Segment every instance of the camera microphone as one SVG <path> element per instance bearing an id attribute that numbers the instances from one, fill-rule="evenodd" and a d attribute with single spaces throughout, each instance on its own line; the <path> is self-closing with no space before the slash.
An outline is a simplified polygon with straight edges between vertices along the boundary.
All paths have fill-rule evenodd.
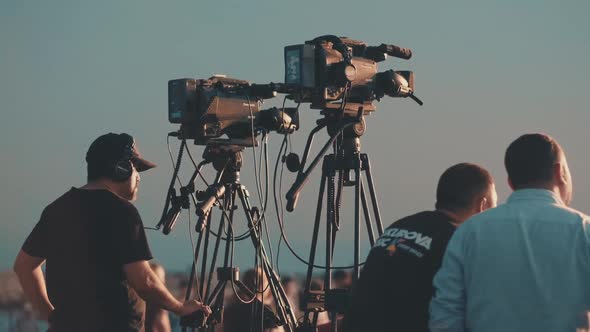
<path id="1" fill-rule="evenodd" d="M 291 172 L 297 172 L 301 169 L 301 164 L 300 159 L 298 155 L 294 153 L 289 153 L 284 159 L 285 164 L 286 162 L 287 169 Z"/>
<path id="2" fill-rule="evenodd" d="M 382 44 L 377 48 L 381 51 L 391 56 L 407 60 L 411 58 L 412 56 L 412 51 L 408 48 L 403 48 L 395 45 L 387 44 Z"/>
<path id="3" fill-rule="evenodd" d="M 179 204 L 173 204 L 173 205 L 170 209 L 165 216 L 163 220 L 163 234 L 168 235 L 171 231 L 179 217 L 181 212 L 181 205 Z"/>
<path id="4" fill-rule="evenodd" d="M 159 225 L 163 225 L 163 234 L 168 235 L 171 231 L 179 217 L 182 207 L 182 196 L 177 196 L 176 192 L 173 188 L 169 194 L 169 201 L 171 204 L 170 208 L 162 218 L 158 224 Z"/>
<path id="5" fill-rule="evenodd" d="M 258 97 L 264 99 L 274 98 L 276 95 L 276 90 L 275 90 L 273 85 L 271 84 L 253 84 L 249 86 L 248 91 L 251 96 Z"/>

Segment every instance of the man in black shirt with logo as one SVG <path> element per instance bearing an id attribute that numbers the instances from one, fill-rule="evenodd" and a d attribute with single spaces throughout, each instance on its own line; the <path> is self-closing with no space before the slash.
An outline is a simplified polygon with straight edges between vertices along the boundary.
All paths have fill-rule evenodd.
<path id="1" fill-rule="evenodd" d="M 471 216 L 484 210 L 496 206 L 497 197 L 493 180 L 489 172 L 477 165 L 462 162 L 447 169 L 440 177 L 437 189 L 436 211 L 425 211 L 398 220 L 386 229 L 369 253 L 367 260 L 353 293 L 351 308 L 345 318 L 346 331 L 390 331 L 411 332 L 428 331 L 428 309 L 430 300 L 433 295 L 432 279 L 440 267 L 446 246 L 456 227 Z"/>
<path id="2" fill-rule="evenodd" d="M 138 173 L 157 166 L 142 158 L 131 135 L 110 133 L 97 138 L 91 145 L 86 156 L 88 167 L 88 183 L 80 188 L 73 188 L 45 208 L 39 221 L 23 245 L 17 257 L 14 267 L 27 298 L 42 318 L 49 322 L 51 331 L 143 331 L 145 304 L 140 298 L 182 316 L 202 309 L 207 316 L 210 312 L 209 308 L 195 301 L 180 302 L 173 297 L 147 263 L 152 257 L 138 210 L 130 203 L 137 198 L 140 178 Z M 46 279 L 40 268 L 46 261 Z"/>

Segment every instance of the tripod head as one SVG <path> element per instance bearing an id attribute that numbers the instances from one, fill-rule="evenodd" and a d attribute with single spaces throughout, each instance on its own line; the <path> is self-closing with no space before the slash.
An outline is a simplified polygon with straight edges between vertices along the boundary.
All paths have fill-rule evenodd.
<path id="1" fill-rule="evenodd" d="M 224 141 L 216 141 L 208 144 L 203 154 L 204 161 L 212 164 L 214 168 L 218 173 L 215 182 L 208 187 L 205 191 L 200 191 L 196 193 L 197 198 L 200 202 L 196 208 L 196 213 L 199 218 L 195 227 L 197 232 L 201 232 L 204 228 L 206 224 L 206 220 L 211 209 L 225 194 L 227 184 L 234 184 L 239 182 L 239 173 L 243 163 L 242 154 L 244 146 L 234 144 Z"/>
<path id="2" fill-rule="evenodd" d="M 210 209 L 218 198 L 223 196 L 225 187 L 219 183 L 234 183 L 239 181 L 239 174 L 242 164 L 242 152 L 246 146 L 256 146 L 256 140 L 222 139 L 210 140 L 203 153 L 203 161 L 197 165 L 196 169 L 186 186 L 180 187 L 180 195 L 177 195 L 173 187 L 171 186 L 168 193 L 166 203 L 163 214 L 160 221 L 156 227 L 158 229 L 163 225 L 163 234 L 168 235 L 171 231 L 179 217 L 182 209 L 189 209 L 190 205 L 190 195 L 195 194 L 197 201 L 204 201 L 197 206 L 196 212 L 200 219 L 197 225 L 197 231 L 200 231 L 203 227 L 206 215 L 206 211 Z M 218 172 L 218 176 L 215 181 L 214 185 L 210 186 L 205 191 L 197 191 L 195 187 L 195 181 L 202 167 L 210 162 Z M 182 152 L 185 142 L 184 140 L 180 151 Z M 175 178 L 177 173 L 175 169 Z"/>
<path id="3" fill-rule="evenodd" d="M 242 152 L 245 147 L 241 145 L 235 144 L 232 140 L 226 141 L 214 141 L 207 144 L 202 156 L 204 161 L 212 163 L 213 167 L 219 172 L 222 171 L 239 172 L 243 163 Z"/>
<path id="4" fill-rule="evenodd" d="M 363 116 L 363 108 L 360 106 L 355 117 L 343 112 L 338 113 L 328 109 L 323 111 L 324 117 L 317 121 L 318 125 L 310 132 L 301 162 L 293 168 L 298 172 L 297 179 L 286 194 L 287 204 L 286 208 L 289 213 L 293 211 L 297 202 L 299 193 L 309 178 L 313 170 L 330 147 L 333 146 L 337 139 L 342 136 L 346 142 L 348 149 L 342 150 L 354 153 L 360 152 L 360 138 L 364 133 L 366 128 Z M 305 171 L 304 169 L 314 136 L 318 132 L 325 127 L 327 127 L 330 138 Z"/>

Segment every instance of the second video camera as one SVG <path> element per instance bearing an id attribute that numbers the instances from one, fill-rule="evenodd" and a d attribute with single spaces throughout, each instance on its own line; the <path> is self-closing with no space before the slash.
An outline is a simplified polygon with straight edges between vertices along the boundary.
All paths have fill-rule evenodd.
<path id="1" fill-rule="evenodd" d="M 178 135 L 180 139 L 194 139 L 195 144 L 206 145 L 212 138 L 217 138 L 225 134 L 231 139 L 245 139 L 246 145 L 249 140 L 261 130 L 291 133 L 297 128 L 294 109 L 288 109 L 280 110 L 276 108 L 261 109 L 262 100 L 275 97 L 276 93 L 272 84 L 251 84 L 247 81 L 217 75 L 206 79 L 197 79 L 187 78 L 171 80 L 168 83 L 168 118 L 170 123 L 181 125 Z"/>

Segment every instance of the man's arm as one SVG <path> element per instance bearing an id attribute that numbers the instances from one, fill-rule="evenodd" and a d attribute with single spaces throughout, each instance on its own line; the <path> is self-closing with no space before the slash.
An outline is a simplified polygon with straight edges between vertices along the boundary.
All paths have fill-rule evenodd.
<path id="1" fill-rule="evenodd" d="M 179 316 L 184 316 L 202 309 L 207 317 L 211 312 L 210 308 L 197 301 L 188 301 L 183 303 L 177 300 L 168 290 L 160 279 L 154 272 L 147 261 L 139 261 L 130 263 L 124 265 L 124 272 L 131 287 L 136 290 L 139 295 L 147 302 L 154 304 L 174 313 Z"/>
<path id="2" fill-rule="evenodd" d="M 21 250 L 20 251 L 14 263 L 14 268 L 24 292 L 26 299 L 32 303 L 33 307 L 38 314 L 40 319 L 48 321 L 49 315 L 54 309 L 48 297 L 46 287 L 45 280 L 41 266 L 46 260 L 42 258 L 32 256 Z"/>
<path id="3" fill-rule="evenodd" d="M 444 332 L 448 331 L 459 332 L 465 331 L 465 317 L 466 303 L 463 264 L 464 262 L 463 240 L 465 232 L 460 228 L 452 237 L 447 247 L 440 270 L 436 274 L 433 281 L 435 292 L 430 304 L 430 312 L 429 327 L 432 332 Z"/>

